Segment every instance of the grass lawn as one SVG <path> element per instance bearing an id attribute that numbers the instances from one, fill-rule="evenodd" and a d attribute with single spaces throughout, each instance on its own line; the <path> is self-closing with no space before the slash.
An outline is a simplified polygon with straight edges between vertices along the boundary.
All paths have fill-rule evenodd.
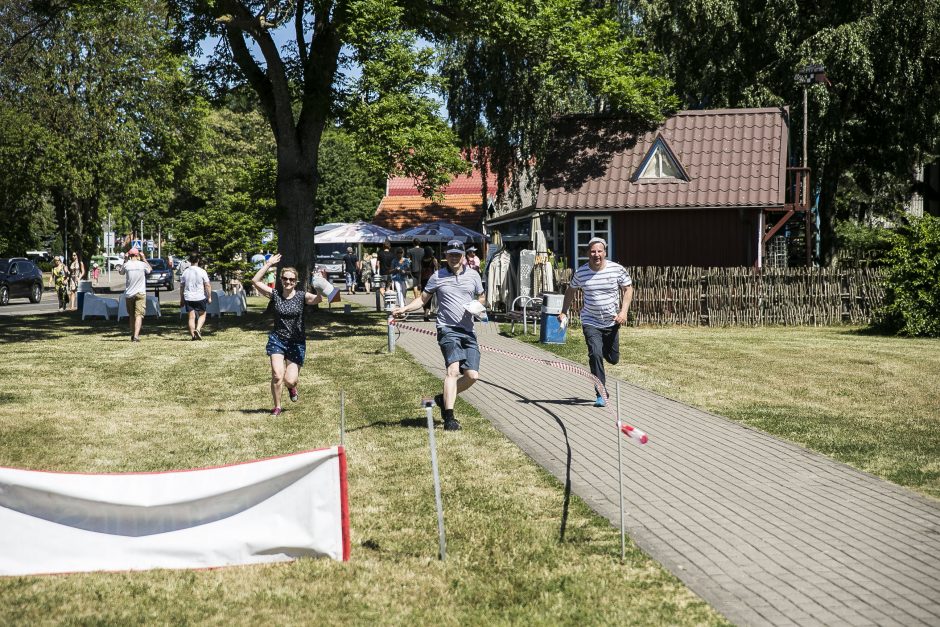
<path id="1" fill-rule="evenodd" d="M 624 624 L 713 625 L 725 622 L 697 596 L 630 544 L 623 564 L 617 531 L 573 497 L 563 544 L 558 539 L 564 489 L 465 404 L 457 406 L 465 429 L 458 433 L 437 432 L 448 538 L 448 561 L 437 561 L 437 529 L 425 423 L 418 399 L 439 389 L 438 380 L 418 367 L 404 351 L 386 355 L 384 328 L 378 315 L 359 310 L 345 316 L 339 309 L 317 312 L 308 319 L 308 363 L 301 375 L 301 400 L 278 418 L 270 418 L 269 369 L 263 346 L 270 322 L 261 313 L 261 300 L 253 300 L 248 316 L 209 321 L 203 342 L 191 342 L 178 316 L 146 319 L 141 344 L 129 342 L 126 321 L 81 321 L 78 316 L 0 317 L 0 465 L 51 470 L 93 472 L 151 471 L 219 465 L 332 445 L 338 442 L 338 390 L 345 389 L 352 542 L 352 561 L 300 560 L 292 563 L 198 571 L 157 571 L 0 578 L 0 624 L 68 623 L 367 624 Z"/>
<path id="2" fill-rule="evenodd" d="M 933 339 L 906 339 L 874 335 L 849 327 L 776 327 L 748 328 L 664 327 L 624 327 L 620 332 L 621 363 L 606 368 L 608 373 L 673 399 L 733 419 L 797 443 L 885 479 L 940 499 L 940 341 Z M 569 330 L 567 344 L 541 346 L 586 365 L 587 353 L 581 328 Z M 518 337 L 535 343 L 536 336 Z"/>

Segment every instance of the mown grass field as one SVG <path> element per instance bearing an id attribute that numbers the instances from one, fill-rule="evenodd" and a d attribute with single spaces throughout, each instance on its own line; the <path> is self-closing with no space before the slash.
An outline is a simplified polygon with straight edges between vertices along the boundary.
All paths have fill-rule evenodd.
<path id="1" fill-rule="evenodd" d="M 440 563 L 425 421 L 417 400 L 439 389 L 439 380 L 419 368 L 403 350 L 387 355 L 381 318 L 358 309 L 346 316 L 338 309 L 316 312 L 309 320 L 308 364 L 301 373 L 301 400 L 276 419 L 270 418 L 269 372 L 263 344 L 269 323 L 256 300 L 247 316 L 209 321 L 204 342 L 189 342 L 184 321 L 172 315 L 146 320 L 140 344 L 129 342 L 125 322 L 81 321 L 78 316 L 0 317 L 0 465 L 48 470 L 94 472 L 154 471 L 225 464 L 337 444 L 340 389 L 345 389 L 352 542 L 352 561 L 306 560 L 283 564 L 190 571 L 156 571 L 0 578 L 0 624 L 439 624 L 577 624 L 718 625 L 725 621 L 670 574 L 631 545 L 622 564 L 618 532 L 573 497 L 563 543 L 558 542 L 564 495 L 562 486 L 534 464 L 466 404 L 457 405 L 465 429 L 457 434 L 436 431 L 448 536 L 448 560 Z"/>
<path id="2" fill-rule="evenodd" d="M 673 399 L 733 419 L 797 443 L 885 479 L 940 499 L 940 341 L 933 339 L 909 339 L 874 335 L 853 327 L 774 327 L 752 328 L 661 327 L 624 327 L 620 333 L 621 359 L 619 365 L 606 367 L 608 373 Z M 580 363 L 587 364 L 587 353 L 581 329 L 569 329 L 566 345 L 541 346 Z M 518 335 L 520 339 L 535 343 L 538 337 Z"/>

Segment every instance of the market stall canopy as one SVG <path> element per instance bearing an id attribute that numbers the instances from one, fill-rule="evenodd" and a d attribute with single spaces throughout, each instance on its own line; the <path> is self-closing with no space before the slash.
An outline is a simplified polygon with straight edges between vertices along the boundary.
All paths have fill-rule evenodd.
<path id="1" fill-rule="evenodd" d="M 408 241 L 416 239 L 422 242 L 445 242 L 455 239 L 465 242 L 470 241 L 481 242 L 485 240 L 485 236 L 481 233 L 473 230 L 450 222 L 437 221 L 413 227 L 399 232 L 392 238 L 397 241 Z"/>
<path id="2" fill-rule="evenodd" d="M 369 223 L 358 221 L 359 222 L 344 225 L 314 236 L 316 244 L 332 244 L 357 243 L 378 244 L 395 237 L 395 232 L 391 230 Z"/>

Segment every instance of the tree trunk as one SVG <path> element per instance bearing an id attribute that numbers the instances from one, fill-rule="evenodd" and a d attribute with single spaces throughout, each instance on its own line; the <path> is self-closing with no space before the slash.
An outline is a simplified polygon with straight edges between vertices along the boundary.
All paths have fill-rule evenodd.
<path id="1" fill-rule="evenodd" d="M 836 210 L 835 201 L 843 169 L 842 163 L 832 162 L 825 166 L 821 180 L 819 207 L 820 231 L 818 235 L 820 243 L 820 257 L 819 262 L 821 266 L 830 267 L 835 263 L 836 247 L 835 222 L 835 214 Z"/>
<path id="2" fill-rule="evenodd" d="M 317 159 L 319 148 L 319 132 L 315 140 L 304 146 L 299 146 L 297 151 L 279 148 L 276 190 L 276 200 L 278 215 L 278 251 L 282 256 L 280 267 L 294 266 L 298 273 L 298 287 L 303 286 L 306 290 L 315 261 L 314 233 L 315 223 L 315 200 L 318 182 L 317 169 Z"/>

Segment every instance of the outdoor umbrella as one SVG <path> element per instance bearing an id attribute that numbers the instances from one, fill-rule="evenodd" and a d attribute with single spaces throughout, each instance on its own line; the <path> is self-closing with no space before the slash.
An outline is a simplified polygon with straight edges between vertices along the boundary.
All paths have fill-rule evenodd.
<path id="1" fill-rule="evenodd" d="M 445 221 L 437 221 L 413 227 L 399 232 L 394 237 L 397 241 L 407 241 L 415 239 L 424 242 L 445 242 L 455 239 L 462 242 L 471 241 L 483 241 L 485 238 L 483 234 L 465 227 Z"/>
<path id="2" fill-rule="evenodd" d="M 358 221 L 359 222 L 344 225 L 316 235 L 314 240 L 318 244 L 333 244 L 356 243 L 377 244 L 382 242 L 394 235 L 394 231 L 369 223 Z"/>

